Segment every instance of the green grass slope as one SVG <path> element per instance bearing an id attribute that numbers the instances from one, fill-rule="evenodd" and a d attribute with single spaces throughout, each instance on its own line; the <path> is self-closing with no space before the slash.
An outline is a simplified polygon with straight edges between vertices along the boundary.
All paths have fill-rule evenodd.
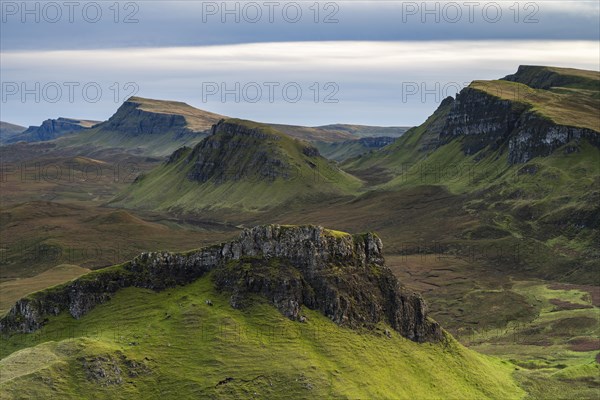
<path id="1" fill-rule="evenodd" d="M 533 111 L 549 119 L 556 124 L 581 128 L 585 128 L 600 132 L 600 118 L 598 114 L 600 107 L 600 89 L 591 85 L 583 88 L 579 86 L 571 87 L 567 82 L 564 86 L 547 89 L 534 88 L 522 83 L 502 80 L 492 81 L 474 81 L 468 86 L 501 99 L 524 104 Z M 597 81 L 600 86 L 600 77 Z"/>
<path id="2" fill-rule="evenodd" d="M 0 364 L 0 392 L 3 399 L 30 398 L 158 399 L 219 398 L 223 399 L 268 398 L 470 399 L 521 399 L 525 393 L 514 383 L 512 364 L 478 354 L 463 347 L 450 337 L 444 344 L 417 344 L 401 337 L 393 331 L 389 337 L 384 334 L 385 327 L 368 332 L 340 328 L 319 313 L 304 309 L 307 321 L 303 323 L 290 321 L 258 297 L 251 307 L 242 311 L 231 308 L 227 296 L 215 291 L 209 275 L 189 285 L 157 293 L 142 289 L 123 289 L 109 302 L 97 307 L 78 321 L 64 313 L 54 318 L 38 333 L 12 336 L 3 342 Z M 213 305 L 205 304 L 210 299 Z"/>
<path id="3" fill-rule="evenodd" d="M 460 246 L 475 244 L 495 245 L 514 253 L 523 242 L 536 251 L 520 251 L 520 261 L 501 262 L 502 268 L 516 268 L 533 272 L 536 277 L 565 280 L 580 283 L 598 282 L 597 260 L 600 255 L 597 244 L 600 239 L 600 149 L 595 134 L 600 135 L 600 73 L 549 67 L 521 67 L 517 73 L 502 80 L 473 82 L 458 101 L 445 100 L 425 123 L 409 131 L 394 143 L 379 150 L 343 163 L 342 168 L 367 181 L 380 192 L 413 192 L 415 188 L 436 186 L 441 187 L 463 202 L 462 211 L 478 221 L 477 226 L 455 226 L 446 231 L 430 227 L 442 237 L 454 236 Z M 510 151 L 534 152 L 555 140 L 552 131 L 556 126 L 566 133 L 585 128 L 587 136 L 578 139 L 572 136 L 563 144 L 552 149 L 547 156 L 520 157 L 528 162 L 510 162 Z M 520 137 L 511 137 L 511 119 L 520 118 Z M 526 137 L 527 121 L 532 121 L 531 132 L 540 131 L 539 122 L 544 121 L 545 126 L 532 140 Z M 520 150 L 516 147 L 519 141 L 531 143 Z M 489 144 L 477 147 L 478 140 Z M 428 199 L 423 198 L 424 213 Z M 465 114 L 456 114 L 460 108 Z M 501 130 L 504 123 L 508 131 Z M 464 149 L 477 149 L 470 153 Z"/>
<path id="4" fill-rule="evenodd" d="M 342 164 L 342 168 L 369 182 L 376 184 L 384 182 L 403 172 L 406 168 L 424 157 L 435 148 L 439 136 L 452 105 L 452 99 L 448 98 L 443 101 L 435 112 L 421 125 L 410 129 L 393 143 L 378 150 L 347 160 Z"/>
<path id="5" fill-rule="evenodd" d="M 523 65 L 518 68 L 517 73 L 506 76 L 503 80 L 518 82 L 537 89 L 549 89 L 557 87 L 562 87 L 589 90 L 597 92 L 600 90 L 600 72 L 596 71 L 584 70 L 568 68 L 545 66 L 539 66 Z"/>
<path id="6" fill-rule="evenodd" d="M 135 208 L 192 212 L 210 209 L 235 209 L 245 211 L 260 211 L 282 204 L 300 202 L 314 202 L 333 196 L 344 196 L 354 194 L 361 186 L 360 180 L 344 172 L 316 153 L 314 148 L 306 143 L 294 139 L 268 126 L 244 120 L 230 119 L 223 122 L 231 131 L 218 128 L 215 133 L 193 148 L 182 148 L 172 155 L 169 161 L 137 180 L 112 201 L 112 205 Z"/>

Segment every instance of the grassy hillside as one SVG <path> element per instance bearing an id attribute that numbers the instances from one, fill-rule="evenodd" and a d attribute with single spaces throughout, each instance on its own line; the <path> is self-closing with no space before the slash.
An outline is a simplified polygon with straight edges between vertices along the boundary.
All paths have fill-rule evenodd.
<path id="1" fill-rule="evenodd" d="M 501 80 L 489 81 L 473 81 L 469 87 L 479 90 L 501 99 L 525 104 L 534 111 L 548 118 L 556 124 L 590 129 L 600 132 L 600 119 L 597 112 L 600 108 L 600 87 L 600 74 L 596 74 L 597 87 L 589 86 L 582 88 L 577 85 L 571 87 L 570 85 L 552 88 L 547 90 L 534 88 L 521 83 Z"/>
<path id="2" fill-rule="evenodd" d="M 2 229 L 2 249 L 0 253 L 1 280 L 12 280 L 27 277 L 42 281 L 48 277 L 40 274 L 60 264 L 74 264 L 88 268 L 97 268 L 123 261 L 132 257 L 142 251 L 158 248 L 177 250 L 183 250 L 235 235 L 238 230 L 224 225 L 204 225 L 188 226 L 157 217 L 155 221 L 148 217 L 144 220 L 132 212 L 96 207 L 87 200 L 79 204 L 35 201 L 5 206 L 0 213 L 0 229 Z"/>
<path id="3" fill-rule="evenodd" d="M 80 276 L 90 271 L 89 269 L 80 267 L 76 265 L 64 264 L 60 264 L 34 277 L 10 280 L 4 281 L 0 283 L 0 314 L 7 312 L 14 303 L 19 299 L 32 292 L 38 291 L 70 280 Z"/>
<path id="4" fill-rule="evenodd" d="M 584 70 L 569 68 L 543 66 L 521 65 L 515 74 L 506 76 L 503 80 L 518 82 L 537 89 L 549 89 L 562 87 L 589 90 L 597 92 L 600 90 L 600 72 L 596 71 Z"/>
<path id="5" fill-rule="evenodd" d="M 313 152 L 313 148 L 270 127 L 249 121 L 231 119 L 224 122 L 241 130 L 237 133 L 230 133 L 219 130 L 192 149 L 184 148 L 173 154 L 171 161 L 160 166 L 140 178 L 112 201 L 111 205 L 147 209 L 198 212 L 204 209 L 235 209 L 249 211 L 265 210 L 284 203 L 301 202 L 315 202 L 327 197 L 351 195 L 362 186 L 359 180 L 343 172 L 324 158 Z M 198 162 L 203 163 L 201 167 L 197 167 Z"/>
<path id="6" fill-rule="evenodd" d="M 427 154 L 435 148 L 438 142 L 438 137 L 444 125 L 445 120 L 453 103 L 447 98 L 440 105 L 436 111 L 421 125 L 410 129 L 401 137 L 393 143 L 378 150 L 348 160 L 342 164 L 343 169 L 352 173 L 373 184 L 381 183 L 401 174 L 415 162 L 427 156 Z"/>
<path id="7" fill-rule="evenodd" d="M 0 121 L 0 144 L 1 144 L 25 131 L 28 128 L 19 125 L 8 123 L 9 122 Z"/>
<path id="8" fill-rule="evenodd" d="M 221 398 L 319 398 L 504 399 L 521 398 L 524 394 L 511 376 L 515 369 L 509 364 L 465 349 L 450 337 L 445 344 L 418 344 L 402 338 L 393 331 L 389 337 L 384 334 L 385 326 L 374 332 L 357 331 L 338 327 L 317 312 L 303 310 L 308 320 L 304 323 L 290 321 L 269 305 L 257 298 L 251 307 L 243 311 L 232 309 L 226 296 L 214 290 L 211 277 L 207 276 L 190 285 L 157 293 L 142 289 L 123 289 L 111 301 L 98 307 L 78 321 L 64 314 L 53 318 L 38 334 L 16 335 L 3 342 L 0 364 L 2 398 L 10 399 L 25 396 L 32 398 L 188 398 L 208 397 Z"/>
<path id="9" fill-rule="evenodd" d="M 598 207 L 600 200 L 600 149 L 595 134 L 600 135 L 600 88 L 594 86 L 600 82 L 600 75 L 592 71 L 563 70 L 555 68 L 530 67 L 521 69 L 507 80 L 473 82 L 456 101 L 446 99 L 425 123 L 411 130 L 394 143 L 379 150 L 345 162 L 342 167 L 384 192 L 414 192 L 417 187 L 439 186 L 452 195 L 463 199 L 462 212 L 479 221 L 476 225 L 455 226 L 444 229 L 430 227 L 430 232 L 438 232 L 440 238 L 455 236 L 453 241 L 463 247 L 467 242 L 513 248 L 526 241 L 540 249 L 535 255 L 521 254 L 524 269 L 536 272 L 538 277 L 570 280 L 580 283 L 590 281 L 598 283 L 596 272 L 600 234 Z M 509 151 L 532 152 L 556 140 L 562 128 L 564 144 L 555 146 L 547 156 L 524 157 L 528 162 L 509 162 Z M 527 137 L 527 131 L 536 132 L 541 119 L 549 124 L 536 136 Z M 576 128 L 586 128 L 588 137 L 577 138 L 575 132 Z M 517 268 L 514 262 L 504 262 L 505 268 Z M 517 143 L 528 143 L 521 150 Z M 423 207 L 429 201 L 423 198 Z M 479 141 L 489 145 L 476 145 Z M 526 125 L 533 120 L 531 128 Z M 467 150 L 480 149 L 472 153 Z"/>

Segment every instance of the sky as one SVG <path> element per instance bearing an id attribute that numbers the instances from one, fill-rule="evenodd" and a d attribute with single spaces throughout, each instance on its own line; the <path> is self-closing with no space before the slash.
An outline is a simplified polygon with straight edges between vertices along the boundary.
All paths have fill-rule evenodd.
<path id="1" fill-rule="evenodd" d="M 153 98 L 184 101 L 196 107 L 221 114 L 254 120 L 315 126 L 332 123 L 349 123 L 390 126 L 410 126 L 422 123 L 444 97 L 454 95 L 473 80 L 499 78 L 515 72 L 519 65 L 548 65 L 600 70 L 600 7 L 595 1 L 449 2 L 347 1 L 343 2 L 287 1 L 228 2 L 194 1 L 167 2 L 157 0 L 128 2 L 1 2 L 0 49 L 0 120 L 27 126 L 38 125 L 46 118 L 68 117 L 105 120 L 131 95 Z"/>

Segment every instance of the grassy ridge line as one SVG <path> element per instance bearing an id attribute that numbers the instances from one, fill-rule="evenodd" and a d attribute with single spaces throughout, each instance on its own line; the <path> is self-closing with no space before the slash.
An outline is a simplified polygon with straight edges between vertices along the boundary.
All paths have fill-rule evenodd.
<path id="1" fill-rule="evenodd" d="M 79 318 L 96 306 L 110 300 L 113 294 L 119 290 L 132 286 L 160 290 L 182 284 L 188 284 L 219 265 L 229 260 L 223 251 L 236 244 L 242 246 L 238 241 L 216 244 L 202 248 L 179 253 L 159 252 L 142 254 L 130 261 L 86 273 L 70 281 L 49 287 L 29 294 L 17 302 L 0 320 L 0 331 L 9 334 L 16 332 L 32 332 L 43 326 L 47 316 L 59 314 L 68 309 L 73 317 Z M 358 234 L 352 235 L 344 232 L 327 229 L 321 229 L 323 236 L 332 238 L 336 243 L 340 238 L 348 239 L 355 243 L 363 242 L 369 234 Z M 276 228 L 282 232 L 291 231 L 298 227 L 291 225 L 281 225 Z"/>
<path id="2" fill-rule="evenodd" d="M 473 81 L 468 88 L 475 89 L 503 100 L 507 100 L 525 105 L 532 111 L 546 118 L 559 125 L 589 129 L 600 133 L 600 119 L 597 114 L 600 107 L 600 98 L 591 94 L 586 90 L 578 89 L 548 90 L 532 88 L 522 83 L 498 80 L 490 81 Z"/>
<path id="3" fill-rule="evenodd" d="M 145 398 L 149 399 L 215 397 L 225 399 L 257 397 L 266 398 L 323 398 L 466 399 L 519 399 L 525 394 L 512 379 L 513 368 L 509 363 L 478 354 L 463 347 L 450 337 L 445 344 L 416 344 L 392 332 L 390 338 L 383 334 L 386 326 L 369 333 L 338 327 L 318 312 L 303 310 L 308 320 L 303 324 L 286 319 L 269 304 L 259 298 L 245 311 L 231 309 L 227 295 L 215 291 L 209 275 L 189 285 L 170 289 L 159 293 L 137 288 L 128 288 L 117 293 L 114 301 L 101 305 L 79 320 L 60 315 L 51 319 L 38 335 L 17 335 L 5 342 L 0 367 L 2 378 L 0 389 L 3 398 L 90 398 L 90 392 L 97 399 Z M 38 360 L 48 360 L 48 365 L 40 370 Z M 96 372 L 100 367 L 106 372 L 103 376 Z M 214 306 L 205 305 L 208 298 Z"/>

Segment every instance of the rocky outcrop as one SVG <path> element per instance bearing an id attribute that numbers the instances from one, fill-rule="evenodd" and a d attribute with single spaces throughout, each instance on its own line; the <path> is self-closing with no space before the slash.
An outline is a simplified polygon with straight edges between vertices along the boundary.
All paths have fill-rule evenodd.
<path id="1" fill-rule="evenodd" d="M 18 301 L 0 321 L 0 331 L 4 333 L 31 332 L 42 327 L 49 317 L 67 310 L 74 318 L 80 318 L 97 305 L 108 301 L 118 289 L 132 286 L 158 290 L 188 283 L 212 271 L 217 288 L 231 295 L 230 302 L 233 307 L 243 308 L 252 300 L 251 294 L 261 294 L 287 317 L 296 320 L 302 320 L 301 307 L 318 310 L 338 324 L 353 327 L 371 327 L 380 322 L 386 322 L 405 337 L 418 342 L 442 340 L 442 331 L 438 324 L 428 318 L 425 303 L 421 297 L 402 286 L 383 262 L 381 240 L 374 234 L 351 235 L 314 226 L 290 226 L 268 225 L 245 230 L 237 240 L 184 254 L 175 254 L 164 252 L 142 254 L 130 262 L 90 273 L 69 283 L 33 294 Z"/>
<path id="2" fill-rule="evenodd" d="M 31 142 L 35 142 L 52 140 L 64 135 L 67 134 L 87 129 L 97 121 L 85 121 L 61 117 L 57 119 L 50 119 L 46 120 L 39 126 L 31 126 L 26 130 L 18 135 L 16 135 L 7 140 L 6 143 L 12 143 L 20 141 Z"/>
<path id="3" fill-rule="evenodd" d="M 123 103 L 116 112 L 105 122 L 98 126 L 103 130 L 114 132 L 119 132 L 125 135 L 133 136 L 146 135 L 173 134 L 177 137 L 181 137 L 187 135 L 196 134 L 188 128 L 184 115 L 153 112 L 142 109 L 140 103 L 132 100 L 128 100 Z"/>
<path id="4" fill-rule="evenodd" d="M 248 178 L 258 181 L 273 181 L 278 178 L 291 179 L 293 170 L 285 155 L 276 143 L 281 140 L 279 136 L 265 132 L 262 127 L 252 127 L 239 123 L 222 120 L 212 127 L 211 135 L 196 146 L 186 159 L 186 164 L 190 163 L 194 164 L 187 176 L 191 181 L 204 182 L 211 180 L 218 182 Z"/>
<path id="5" fill-rule="evenodd" d="M 508 159 L 511 164 L 524 163 L 535 157 L 542 156 L 548 156 L 557 149 L 571 142 L 579 143 L 584 139 L 597 147 L 600 147 L 600 133 L 587 129 L 558 125 L 540 117 L 533 113 L 526 113 L 520 117 L 518 125 L 509 139 L 508 144 Z"/>
<path id="6" fill-rule="evenodd" d="M 459 93 L 447 117 L 443 128 L 440 134 L 440 146 L 460 137 L 463 152 L 469 156 L 487 148 L 492 151 L 502 148 L 508 151 L 508 159 L 510 164 L 524 163 L 535 157 L 548 155 L 558 148 L 572 141 L 576 142 L 585 139 L 594 145 L 600 147 L 600 134 L 592 130 L 559 125 L 539 114 L 528 105 L 524 103 L 500 98 L 475 88 L 467 87 Z"/>

